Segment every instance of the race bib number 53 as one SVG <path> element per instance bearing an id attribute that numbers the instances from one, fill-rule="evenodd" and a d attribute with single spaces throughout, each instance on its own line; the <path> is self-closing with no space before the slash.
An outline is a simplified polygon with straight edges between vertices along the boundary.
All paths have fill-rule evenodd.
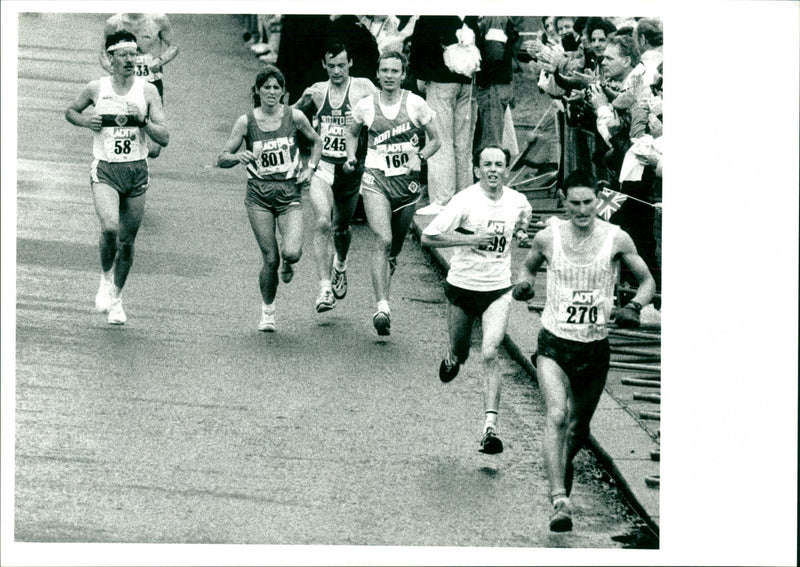
<path id="1" fill-rule="evenodd" d="M 564 289 L 561 295 L 558 307 L 558 321 L 563 324 L 584 325 L 605 325 L 605 315 L 604 302 L 600 290 L 584 290 Z"/>

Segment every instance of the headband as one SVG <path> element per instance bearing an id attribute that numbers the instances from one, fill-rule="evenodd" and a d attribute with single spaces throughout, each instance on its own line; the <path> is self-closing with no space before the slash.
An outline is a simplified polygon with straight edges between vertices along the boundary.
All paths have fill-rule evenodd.
<path id="1" fill-rule="evenodd" d="M 118 49 L 131 47 L 135 49 L 138 47 L 136 41 L 126 40 L 122 40 L 107 48 L 107 51 L 112 52 Z"/>

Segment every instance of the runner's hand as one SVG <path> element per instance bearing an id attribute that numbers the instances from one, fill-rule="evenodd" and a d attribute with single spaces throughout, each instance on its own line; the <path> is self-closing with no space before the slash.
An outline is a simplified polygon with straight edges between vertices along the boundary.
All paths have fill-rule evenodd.
<path id="1" fill-rule="evenodd" d="M 622 328 L 636 328 L 640 326 L 640 316 L 634 307 L 627 305 L 617 312 L 615 320 L 617 327 Z"/>
<path id="2" fill-rule="evenodd" d="M 486 231 L 485 227 L 478 227 L 473 236 L 474 245 L 480 250 L 486 250 L 491 249 L 496 246 L 495 241 L 498 235 Z"/>
<path id="3" fill-rule="evenodd" d="M 356 170 L 355 169 L 357 162 L 358 161 L 354 158 L 352 159 L 348 159 L 343 165 L 343 171 L 346 173 L 351 173 Z"/>
<path id="4" fill-rule="evenodd" d="M 255 156 L 253 152 L 249 150 L 246 150 L 232 155 L 238 159 L 239 163 L 246 165 L 255 161 Z"/>
<path id="5" fill-rule="evenodd" d="M 141 113 L 139 107 L 135 104 L 128 102 L 127 105 L 127 114 L 131 115 L 136 117 L 139 122 L 144 122 L 145 115 Z"/>
<path id="6" fill-rule="evenodd" d="M 530 282 L 525 281 L 515 284 L 512 290 L 512 296 L 515 300 L 520 301 L 528 301 L 535 296 L 535 292 L 533 286 Z"/>
<path id="7" fill-rule="evenodd" d="M 98 132 L 102 130 L 102 116 L 95 114 L 90 117 L 87 124 L 87 128 L 91 129 L 93 131 Z"/>
<path id="8" fill-rule="evenodd" d="M 296 179 L 296 185 L 302 185 L 308 182 L 312 177 L 314 172 L 315 171 L 308 167 L 305 167 L 298 175 Z"/>
<path id="9" fill-rule="evenodd" d="M 523 248 L 530 248 L 531 246 L 529 237 L 527 233 L 524 229 L 520 228 L 515 233 L 518 243 L 518 247 Z"/>
<path id="10" fill-rule="evenodd" d="M 406 165 L 409 174 L 416 174 L 420 172 L 422 164 L 422 162 L 417 153 L 415 153 L 410 156 L 409 160 Z"/>

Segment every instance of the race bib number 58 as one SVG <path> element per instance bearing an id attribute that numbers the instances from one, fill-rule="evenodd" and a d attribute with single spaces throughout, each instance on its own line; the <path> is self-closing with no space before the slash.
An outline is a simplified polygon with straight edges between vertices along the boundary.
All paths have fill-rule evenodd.
<path id="1" fill-rule="evenodd" d="M 136 160 L 140 159 L 137 140 L 139 127 L 113 127 L 111 128 L 105 128 L 104 146 L 106 157 L 109 162 L 123 162 Z"/>

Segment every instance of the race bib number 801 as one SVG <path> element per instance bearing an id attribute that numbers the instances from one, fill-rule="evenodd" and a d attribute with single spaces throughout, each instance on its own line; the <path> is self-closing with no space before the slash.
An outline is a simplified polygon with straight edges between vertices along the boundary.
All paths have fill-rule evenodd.
<path id="1" fill-rule="evenodd" d="M 258 174 L 261 176 L 288 172 L 292 165 L 289 139 L 285 137 L 274 140 L 262 141 L 256 141 L 254 144 L 254 153 L 256 157 L 256 166 Z"/>

